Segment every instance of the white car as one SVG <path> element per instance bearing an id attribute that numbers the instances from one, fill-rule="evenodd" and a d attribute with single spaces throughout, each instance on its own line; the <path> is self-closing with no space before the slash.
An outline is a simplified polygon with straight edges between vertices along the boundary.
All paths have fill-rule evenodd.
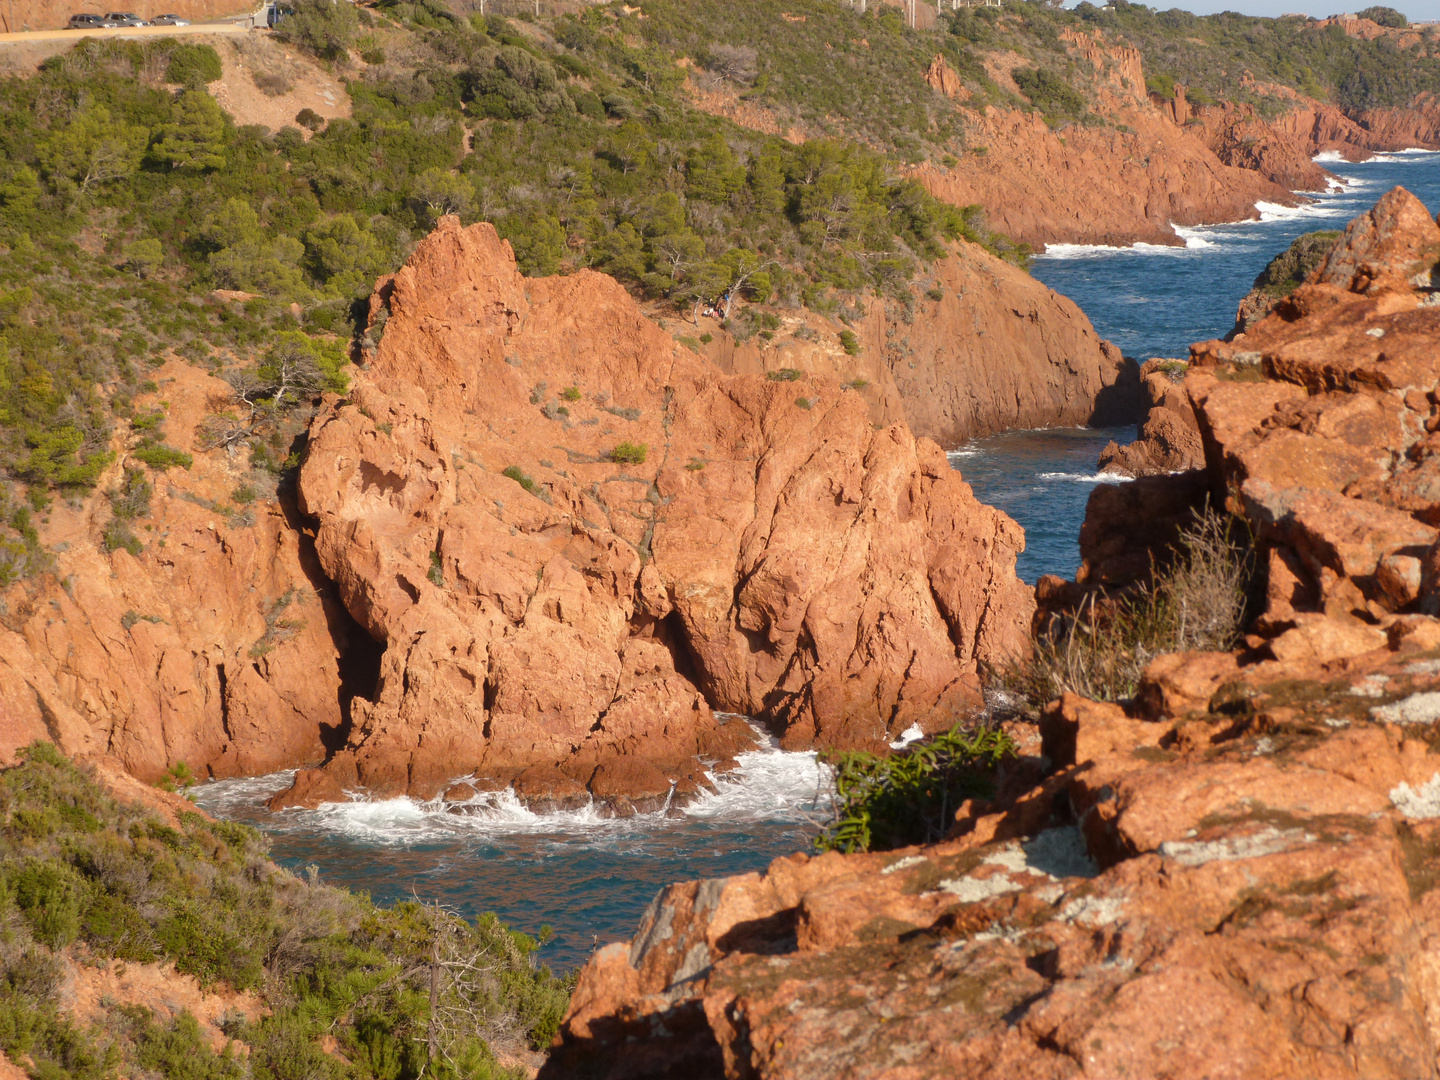
<path id="1" fill-rule="evenodd" d="M 190 25 L 190 21 L 174 14 L 165 14 L 154 17 L 150 21 L 150 25 L 159 26 L 186 26 Z"/>

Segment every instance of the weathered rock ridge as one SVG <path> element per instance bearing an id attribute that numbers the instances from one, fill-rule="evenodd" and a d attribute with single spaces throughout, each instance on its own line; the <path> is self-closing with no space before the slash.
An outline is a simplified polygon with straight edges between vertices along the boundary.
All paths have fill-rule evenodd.
<path id="1" fill-rule="evenodd" d="M 467 774 L 553 797 L 610 791 L 655 802 L 704 782 L 697 758 L 726 758 L 749 743 L 748 729 L 718 722 L 709 707 L 768 718 L 783 730 L 785 746 L 872 746 L 915 722 L 930 729 L 951 725 L 979 703 L 976 663 L 1022 649 L 1031 600 L 1012 570 L 1023 534 L 1005 515 L 979 504 L 936 446 L 896 424 L 876 429 L 859 394 L 819 375 L 788 381 L 725 375 L 646 320 L 619 284 L 597 273 L 527 281 L 492 227 L 445 220 L 371 302 L 380 345 L 348 396 L 317 417 L 299 484 L 301 509 L 317 521 L 316 553 L 354 619 L 386 646 L 374 701 L 356 701 L 350 742 L 321 769 L 303 773 L 277 805 L 335 797 L 344 786 L 428 796 Z"/>
<path id="2" fill-rule="evenodd" d="M 1410 193 L 1397 188 L 1355 222 L 1311 278 L 1235 341 L 1197 344 L 1183 390 L 1203 440 L 1203 468 L 1096 489 L 1082 536 L 1083 568 L 1071 591 L 1133 582 L 1199 502 L 1222 499 L 1251 524 L 1268 587 L 1264 609 L 1238 652 L 1165 654 L 1150 662 L 1134 700 L 1121 706 L 1067 696 L 1047 706 L 1037 728 L 1014 724 L 1023 755 L 1006 767 L 994 800 L 964 803 L 946 843 L 879 854 L 790 856 L 761 873 L 671 886 L 658 894 L 632 942 L 599 950 L 583 972 L 545 1076 L 592 1077 L 1081 1077 L 1413 1078 L 1440 1073 L 1440 903 L 1435 866 L 1440 853 L 1440 544 L 1440 486 L 1429 479 L 1440 420 L 1440 227 Z"/>
<path id="3" fill-rule="evenodd" d="M 855 356 L 844 352 L 837 333 L 848 327 L 807 311 L 781 313 L 782 327 L 771 341 L 757 336 L 738 346 L 714 319 L 700 321 L 716 340 L 704 351 L 727 373 L 763 374 L 795 369 L 855 384 L 877 424 L 904 422 L 914 434 L 950 446 L 1009 429 L 1126 422 L 1142 414 L 1136 367 L 1111 343 L 1100 337 L 1079 307 L 1018 268 L 971 244 L 958 244 L 951 255 L 931 265 L 913 287 L 911 305 L 870 297 L 863 316 L 851 319 L 848 328 L 856 337 Z"/>

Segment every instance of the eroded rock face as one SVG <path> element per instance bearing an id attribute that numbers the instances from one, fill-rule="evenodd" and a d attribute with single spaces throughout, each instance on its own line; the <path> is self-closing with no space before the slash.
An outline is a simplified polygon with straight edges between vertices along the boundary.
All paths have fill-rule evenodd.
<path id="1" fill-rule="evenodd" d="M 1164 721 L 1070 696 L 1055 704 L 1039 725 L 1044 757 L 1019 762 L 994 805 L 963 808 L 951 841 L 885 853 L 777 859 L 765 873 L 669 886 L 656 897 L 632 942 L 601 949 L 584 969 L 544 1077 L 892 1077 L 1044 1078 L 1081 1076 L 1394 1077 L 1434 1075 L 1440 911 L 1432 865 L 1440 838 L 1440 758 L 1433 749 L 1440 706 L 1440 664 L 1409 642 L 1392 652 L 1382 642 L 1342 668 L 1270 661 L 1242 675 L 1228 654 L 1173 657 L 1147 681 L 1163 684 L 1172 710 Z"/>
<path id="2" fill-rule="evenodd" d="M 697 757 L 726 758 L 749 744 L 748 728 L 718 722 L 709 707 L 770 718 L 784 728 L 786 746 L 871 746 L 913 723 L 946 728 L 978 702 L 977 662 L 1021 649 L 1032 600 L 1012 570 L 1023 534 L 1007 516 L 978 504 L 937 446 L 896 425 L 874 429 L 864 400 L 832 379 L 726 376 L 645 319 L 619 284 L 596 273 L 527 281 L 492 228 L 445 219 L 371 303 L 384 337 L 350 395 L 317 417 L 300 480 L 301 507 L 318 522 L 317 554 L 355 619 L 386 646 L 375 701 L 357 703 L 350 743 L 320 771 L 303 773 L 277 806 L 334 797 L 342 786 L 430 796 L 456 776 L 514 778 L 531 768 L 537 795 L 570 784 L 653 800 L 673 782 L 700 782 Z"/>
<path id="3" fill-rule="evenodd" d="M 738 344 L 714 319 L 702 318 L 691 334 L 704 330 L 716 339 L 703 350 L 724 372 L 736 374 L 782 373 L 789 369 L 833 377 L 852 386 L 868 404 L 873 423 L 904 422 L 913 433 L 949 447 L 1012 428 L 1127 423 L 1144 417 L 1137 367 L 1097 333 L 1079 307 L 1020 269 L 971 244 L 958 244 L 950 255 L 927 266 L 927 275 L 913 283 L 909 305 L 877 296 L 865 300 L 865 313 L 843 324 L 805 310 L 781 314 L 781 327 L 770 341 L 757 336 Z M 842 348 L 839 332 L 854 333 L 853 355 Z"/>
<path id="4" fill-rule="evenodd" d="M 1440 228 L 1414 196 L 1397 187 L 1353 223 L 1309 279 L 1269 315 L 1230 343 L 1206 342 L 1191 348 L 1198 361 L 1214 366 L 1194 372 L 1186 382 L 1203 433 L 1213 489 L 1234 491 L 1270 554 L 1269 606 L 1260 628 L 1268 635 L 1291 628 L 1298 614 L 1323 612 L 1341 618 L 1380 622 L 1421 607 L 1422 566 L 1440 525 L 1440 486 L 1435 485 L 1436 391 L 1440 384 L 1440 306 L 1431 276 L 1440 254 Z"/>

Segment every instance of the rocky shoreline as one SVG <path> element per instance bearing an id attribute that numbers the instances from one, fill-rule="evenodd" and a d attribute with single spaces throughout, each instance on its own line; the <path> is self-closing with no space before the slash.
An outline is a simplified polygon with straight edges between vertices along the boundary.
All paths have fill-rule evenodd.
<path id="1" fill-rule="evenodd" d="M 1283 86 L 1248 80 L 1243 85 L 1268 107 L 1230 102 L 1197 105 L 1180 85 L 1169 99 L 1148 91 L 1140 52 L 1103 36 L 1076 31 L 1063 36 L 1075 61 L 1093 67 L 1097 111 L 1104 125 L 1051 127 L 1039 114 L 991 108 L 980 113 L 960 107 L 972 129 L 972 149 L 947 170 L 925 165 L 915 173 L 936 196 L 957 205 L 983 204 L 993 227 L 1040 250 L 1051 244 L 1128 246 L 1137 243 L 1182 246 L 1174 227 L 1257 219 L 1256 202 L 1292 207 L 1305 201 L 1304 192 L 1326 191 L 1338 178 L 1313 159 L 1332 152 L 1356 162 L 1379 152 L 1440 148 L 1440 99 L 1425 91 L 1403 108 L 1344 111 Z M 939 57 L 927 76 L 939 93 L 959 83 Z"/>
<path id="2" fill-rule="evenodd" d="M 1224 504 L 1252 528 L 1265 582 L 1262 609 L 1237 651 L 1166 654 L 1151 662 L 1132 701 L 1113 705 L 1068 694 L 1047 707 L 1037 724 L 1010 722 L 1021 749 L 992 800 L 963 805 L 947 842 L 892 852 L 778 859 L 765 873 L 671 886 L 657 897 L 632 943 L 606 947 L 585 968 L 545 1076 L 650 1077 L 676 1073 L 715 1077 L 1201 1075 L 1288 1077 L 1417 1077 L 1434 1071 L 1436 785 L 1440 783 L 1433 728 L 1440 715 L 1440 621 L 1435 617 L 1435 497 L 1426 484 L 1437 423 L 1440 227 L 1411 194 L 1397 188 L 1355 222 L 1311 278 L 1234 343 L 1198 343 L 1182 390 L 1204 448 L 1202 468 L 1096 489 L 1081 539 L 1085 561 L 1075 582 L 1042 581 L 1040 605 L 1061 615 L 1099 586 L 1121 590 L 1143 576 L 1193 506 Z"/>

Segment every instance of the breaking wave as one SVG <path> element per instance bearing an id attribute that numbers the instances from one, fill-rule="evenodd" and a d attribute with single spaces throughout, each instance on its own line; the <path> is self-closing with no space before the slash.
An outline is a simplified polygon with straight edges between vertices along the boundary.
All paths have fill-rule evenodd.
<path id="1" fill-rule="evenodd" d="M 273 833 L 327 833 L 366 843 L 401 846 L 482 836 L 498 838 L 523 834 L 541 834 L 574 840 L 672 825 L 688 819 L 732 823 L 821 819 L 829 814 L 831 795 L 831 771 L 811 752 L 783 751 L 769 734 L 756 727 L 762 748 L 737 755 L 738 770 L 710 775 L 717 791 L 703 794 L 676 816 L 667 817 L 665 809 L 624 819 L 605 817 L 594 803 L 575 810 L 538 814 L 526 808 L 510 789 L 480 793 L 460 802 L 422 801 L 406 797 L 370 800 L 357 794 L 350 802 L 324 804 L 312 810 L 266 811 L 265 800 L 293 783 L 293 770 L 254 778 L 214 781 L 194 789 L 195 803 L 216 816 L 247 821 Z M 471 778 L 456 777 L 457 784 Z"/>

